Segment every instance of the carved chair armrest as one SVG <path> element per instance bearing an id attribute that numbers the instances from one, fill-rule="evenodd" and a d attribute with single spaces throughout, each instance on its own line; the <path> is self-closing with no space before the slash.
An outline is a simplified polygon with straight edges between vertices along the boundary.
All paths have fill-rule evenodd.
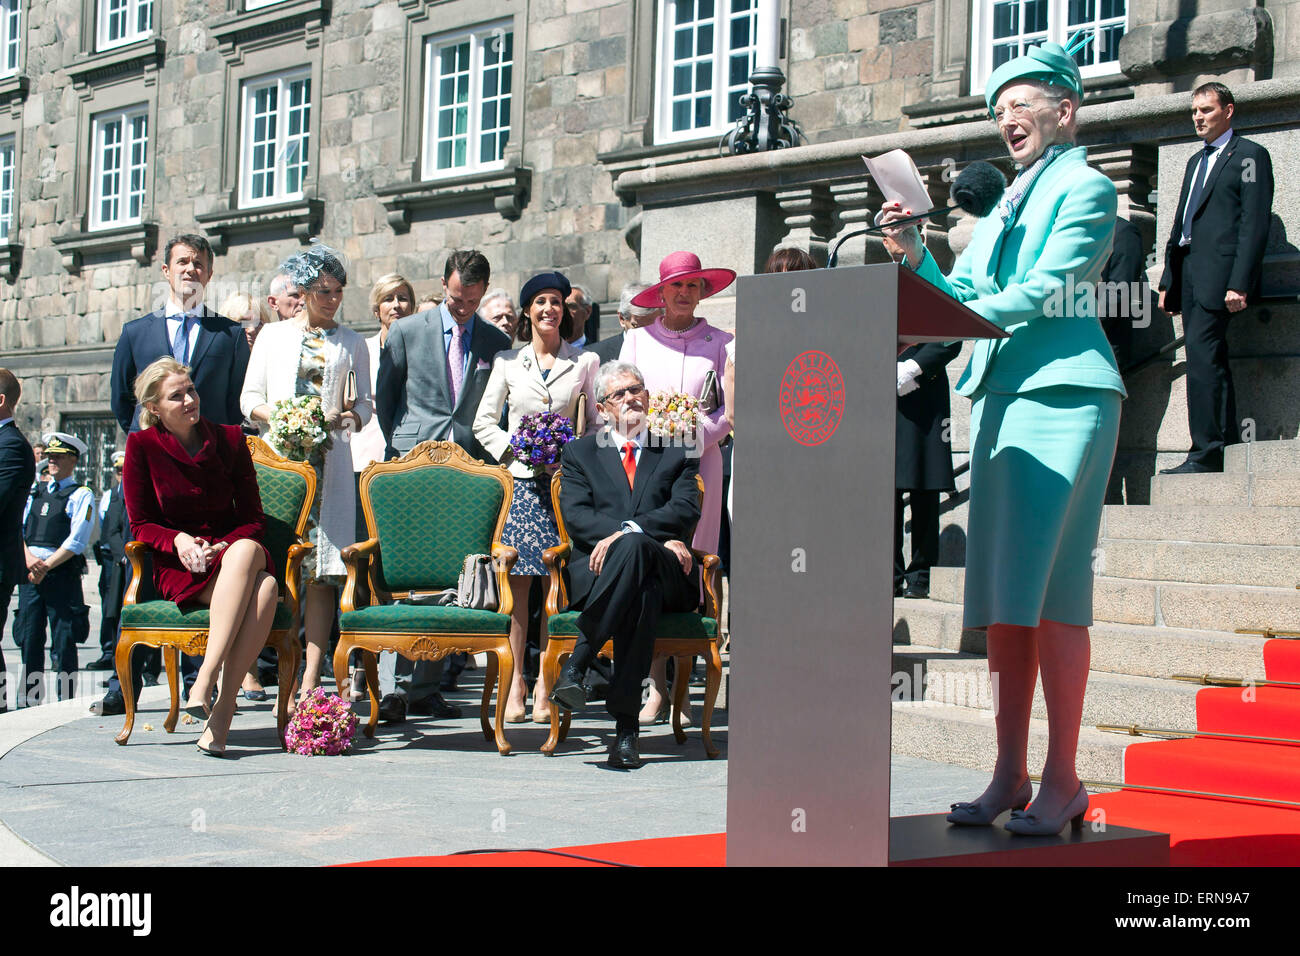
<path id="1" fill-rule="evenodd" d="M 499 542 L 494 542 L 492 546 L 491 555 L 497 579 L 497 583 L 500 602 L 497 613 L 511 614 L 513 610 L 513 595 L 510 583 L 510 572 L 517 562 L 519 554 L 517 549 Z"/>
<path id="2" fill-rule="evenodd" d="M 692 548 L 691 552 L 696 559 L 700 563 L 705 592 L 705 611 L 707 616 L 718 619 L 720 615 L 721 601 L 721 586 L 720 582 L 721 566 L 721 560 L 719 556 Z"/>
<path id="3" fill-rule="evenodd" d="M 299 577 L 301 565 L 307 553 L 316 546 L 309 542 L 299 542 L 290 546 L 288 550 L 284 578 L 289 601 L 288 606 L 295 615 L 298 610 L 301 597 L 299 590 Z"/>
<path id="4" fill-rule="evenodd" d="M 370 560 L 370 555 L 378 555 L 379 541 L 375 537 L 344 548 L 341 552 L 341 557 L 347 568 L 347 578 L 340 601 L 341 612 L 350 612 L 362 607 L 370 606 L 372 594 L 367 585 Z"/>
<path id="5" fill-rule="evenodd" d="M 562 569 L 572 550 L 572 543 L 566 541 L 543 551 L 542 560 L 548 571 L 550 580 L 546 604 L 546 614 L 550 616 L 560 613 L 562 609 L 567 607 L 568 601 L 562 573 Z"/>
<path id="6" fill-rule="evenodd" d="M 131 580 L 124 594 L 123 604 L 136 604 L 144 572 L 144 558 L 150 549 L 148 545 L 138 540 L 132 540 L 125 545 L 125 552 L 131 566 Z"/>

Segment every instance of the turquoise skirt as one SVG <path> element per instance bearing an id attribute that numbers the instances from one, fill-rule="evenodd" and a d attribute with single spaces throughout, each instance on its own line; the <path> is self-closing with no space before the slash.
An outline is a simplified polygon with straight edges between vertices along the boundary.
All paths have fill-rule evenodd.
<path id="1" fill-rule="evenodd" d="M 1062 385 L 1018 394 L 979 393 L 971 405 L 971 483 L 966 553 L 964 624 L 972 629 L 997 624 L 1035 627 L 1044 619 L 1070 625 L 1091 626 L 1098 529 L 1118 437 L 1121 397 L 1116 391 Z"/>

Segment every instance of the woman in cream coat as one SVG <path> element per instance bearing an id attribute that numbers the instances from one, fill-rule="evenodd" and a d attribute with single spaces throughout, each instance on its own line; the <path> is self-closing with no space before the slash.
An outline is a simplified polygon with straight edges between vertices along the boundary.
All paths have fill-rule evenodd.
<path id="1" fill-rule="evenodd" d="M 599 361 L 594 353 L 577 351 L 568 344 L 573 320 L 565 302 L 572 289 L 564 275 L 554 271 L 533 277 L 523 286 L 518 337 L 530 343 L 521 348 L 497 354 L 474 424 L 474 436 L 487 452 L 508 468 L 514 477 L 513 498 L 502 541 L 520 551 L 511 578 L 513 605 L 510 639 L 516 665 L 504 719 L 516 723 L 525 720 L 527 690 L 522 671 L 528 620 L 528 597 L 533 577 L 547 575 L 541 557 L 542 551 L 560 543 L 550 495 L 550 470 L 539 470 L 513 459 L 510 441 L 524 415 L 551 410 L 574 421 L 575 437 L 580 437 L 577 407 L 583 394 L 592 415 L 596 407 L 594 390 Z M 550 722 L 548 691 L 542 674 L 535 689 L 533 721 Z M 500 427 L 503 408 L 508 407 L 508 430 Z M 545 620 L 541 630 L 542 648 L 546 643 Z"/>
<path id="2" fill-rule="evenodd" d="M 319 395 L 333 441 L 329 450 L 309 462 L 318 471 L 317 498 L 313 505 L 310 536 L 315 546 L 304 561 L 306 662 L 301 694 L 317 687 L 337 605 L 337 590 L 347 575 L 339 551 L 355 542 L 355 494 L 349 434 L 359 431 L 372 416 L 371 381 L 368 350 L 364 338 L 353 330 L 337 325 L 334 319 L 347 277 L 338 255 L 320 245 L 306 253 L 292 257 L 282 267 L 306 293 L 303 310 L 294 319 L 265 326 L 254 345 L 241 396 L 241 411 L 256 424 L 265 439 L 274 403 L 300 395 Z M 349 371 L 354 372 L 356 398 L 349 409 L 344 394 Z"/>

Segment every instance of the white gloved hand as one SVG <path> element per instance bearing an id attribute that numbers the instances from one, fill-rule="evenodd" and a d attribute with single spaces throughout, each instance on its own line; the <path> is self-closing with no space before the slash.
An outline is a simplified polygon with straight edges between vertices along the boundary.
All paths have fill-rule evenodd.
<path id="1" fill-rule="evenodd" d="M 919 378 L 922 371 L 919 365 L 912 359 L 897 363 L 897 393 L 900 397 L 906 395 L 919 388 Z"/>

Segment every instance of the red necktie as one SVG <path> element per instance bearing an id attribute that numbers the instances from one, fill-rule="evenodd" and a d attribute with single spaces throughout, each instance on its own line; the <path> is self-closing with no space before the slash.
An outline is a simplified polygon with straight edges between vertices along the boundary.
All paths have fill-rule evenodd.
<path id="1" fill-rule="evenodd" d="M 636 467 L 635 444 L 629 441 L 624 443 L 622 447 L 623 455 L 623 465 L 627 478 L 630 490 L 634 485 L 634 479 Z"/>

